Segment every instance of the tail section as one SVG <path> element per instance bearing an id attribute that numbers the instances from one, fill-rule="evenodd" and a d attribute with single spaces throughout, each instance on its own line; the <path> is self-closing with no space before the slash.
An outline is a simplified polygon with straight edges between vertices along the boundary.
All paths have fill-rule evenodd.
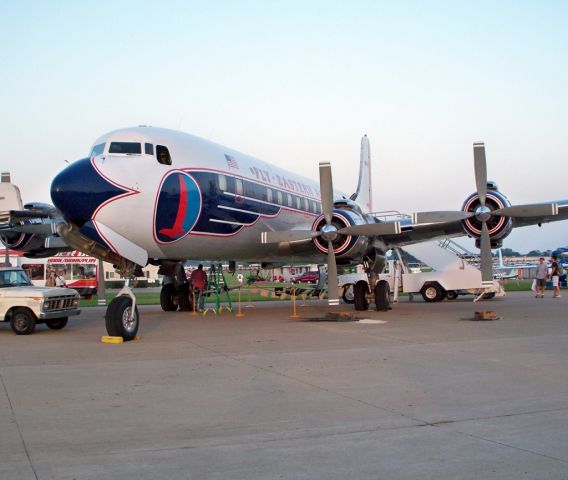
<path id="1" fill-rule="evenodd" d="M 356 192 L 351 197 L 352 200 L 356 201 L 365 213 L 369 213 L 373 211 L 372 202 L 371 168 L 370 147 L 367 135 L 364 135 L 361 140 L 360 166 L 358 184 Z"/>

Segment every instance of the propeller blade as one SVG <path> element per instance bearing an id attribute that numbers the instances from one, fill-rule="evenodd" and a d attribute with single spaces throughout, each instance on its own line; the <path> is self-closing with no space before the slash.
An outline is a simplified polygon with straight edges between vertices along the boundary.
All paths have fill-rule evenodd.
<path id="1" fill-rule="evenodd" d="M 490 213 L 501 216 L 516 217 L 550 216 L 558 215 L 558 204 L 554 203 L 547 203 L 543 204 L 533 204 L 517 205 L 495 210 Z"/>
<path id="2" fill-rule="evenodd" d="M 480 200 L 481 206 L 485 205 L 487 189 L 487 170 L 486 165 L 485 144 L 481 142 L 473 144 L 474 156 L 474 166 L 477 192 Z"/>
<path id="3" fill-rule="evenodd" d="M 333 212 L 333 187 L 331 167 L 330 162 L 320 162 L 319 168 L 320 180 L 320 192 L 323 212 L 327 225 L 331 224 Z"/>
<path id="4" fill-rule="evenodd" d="M 338 234 L 351 235 L 378 236 L 382 235 L 401 234 L 401 227 L 400 222 L 391 222 L 385 223 L 373 223 L 360 225 L 356 225 L 342 228 L 337 231 Z"/>
<path id="5" fill-rule="evenodd" d="M 482 233 L 480 241 L 480 254 L 482 278 L 482 286 L 487 287 L 492 286 L 493 282 L 493 261 L 491 253 L 491 243 L 489 231 L 486 222 L 482 222 Z"/>
<path id="6" fill-rule="evenodd" d="M 286 242 L 290 242 L 308 240 L 320 235 L 320 232 L 315 232 L 312 230 L 292 230 L 288 231 L 277 231 L 261 232 L 261 243 L 266 244 Z"/>
<path id="7" fill-rule="evenodd" d="M 339 305 L 339 295 L 338 284 L 337 269 L 335 255 L 333 248 L 333 242 L 328 240 L 328 251 L 327 264 L 328 270 L 327 274 L 328 290 L 328 305 Z"/>
<path id="8" fill-rule="evenodd" d="M 474 212 L 454 211 L 433 211 L 429 212 L 417 212 L 413 214 L 413 224 L 434 223 L 444 223 L 463 220 L 474 216 Z"/>

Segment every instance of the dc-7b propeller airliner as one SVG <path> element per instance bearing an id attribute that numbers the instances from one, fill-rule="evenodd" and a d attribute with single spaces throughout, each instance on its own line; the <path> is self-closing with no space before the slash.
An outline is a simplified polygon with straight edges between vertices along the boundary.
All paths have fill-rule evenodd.
<path id="1" fill-rule="evenodd" d="M 0 205 L 0 234 L 9 248 L 25 251 L 27 256 L 48 256 L 60 250 L 72 248 L 112 263 L 126 279 L 148 263 L 160 265 L 163 272 L 171 274 L 179 263 L 188 260 L 224 260 L 261 263 L 265 266 L 295 263 L 327 263 L 329 304 L 338 304 L 337 265 L 365 264 L 369 273 L 368 282 L 359 282 L 355 288 L 355 308 L 363 310 L 373 299 L 378 309 L 388 309 L 389 296 L 388 283 L 375 281 L 385 265 L 385 253 L 390 249 L 439 237 L 466 235 L 474 238 L 481 251 L 483 280 L 487 285 L 493 281 L 491 249 L 499 247 L 512 228 L 568 219 L 568 200 L 513 206 L 493 182 L 487 181 L 484 143 L 473 144 L 476 191 L 468 196 L 460 211 L 415 212 L 412 220 L 385 221 L 372 214 L 370 152 L 367 137 L 362 138 L 359 179 L 356 193 L 348 196 L 334 190 L 330 163 L 320 163 L 319 183 L 217 144 L 181 132 L 151 127 L 138 127 L 112 131 L 95 141 L 89 156 L 71 164 L 56 176 L 51 185 L 51 196 L 54 204 Z M 109 305 L 106 314 L 107 333 L 130 340 L 138 333 L 139 317 L 133 293 L 127 285 Z"/>

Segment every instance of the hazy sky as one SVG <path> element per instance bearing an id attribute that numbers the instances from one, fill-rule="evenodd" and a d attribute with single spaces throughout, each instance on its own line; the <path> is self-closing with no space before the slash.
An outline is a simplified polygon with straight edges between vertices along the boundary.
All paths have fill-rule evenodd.
<path id="1" fill-rule="evenodd" d="M 315 178 L 319 160 L 331 160 L 336 187 L 350 194 L 356 187 L 360 137 L 366 133 L 371 140 L 375 210 L 459 209 L 466 196 L 474 189 L 472 142 L 482 140 L 487 144 L 488 174 L 514 204 L 568 198 L 566 175 L 568 116 L 568 2 L 554 1 L 354 1 L 348 2 L 320 1 L 96 1 L 7 1 L 0 2 L 0 95 L 1 169 L 11 171 L 13 181 L 20 186 L 25 201 L 48 201 L 51 178 L 69 162 L 84 157 L 95 138 L 112 129 L 142 124 L 181 129 Z M 568 245 L 568 221 L 516 230 L 505 240 L 505 246 L 524 251 Z"/>

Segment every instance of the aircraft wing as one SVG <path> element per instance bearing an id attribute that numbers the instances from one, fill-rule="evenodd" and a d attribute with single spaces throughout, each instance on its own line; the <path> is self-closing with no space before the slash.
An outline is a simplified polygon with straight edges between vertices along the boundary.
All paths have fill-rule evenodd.
<path id="1" fill-rule="evenodd" d="M 412 244 L 444 237 L 450 237 L 461 236 L 466 234 L 463 228 L 461 219 L 452 221 L 436 223 L 427 223 L 402 225 L 400 234 L 396 235 L 386 235 L 382 236 L 382 240 L 389 246 L 402 246 Z M 558 214 L 554 215 L 547 215 L 524 217 L 515 217 L 513 220 L 513 227 L 515 228 L 559 221 L 568 220 L 568 200 L 560 200 L 552 202 L 558 205 Z"/>

